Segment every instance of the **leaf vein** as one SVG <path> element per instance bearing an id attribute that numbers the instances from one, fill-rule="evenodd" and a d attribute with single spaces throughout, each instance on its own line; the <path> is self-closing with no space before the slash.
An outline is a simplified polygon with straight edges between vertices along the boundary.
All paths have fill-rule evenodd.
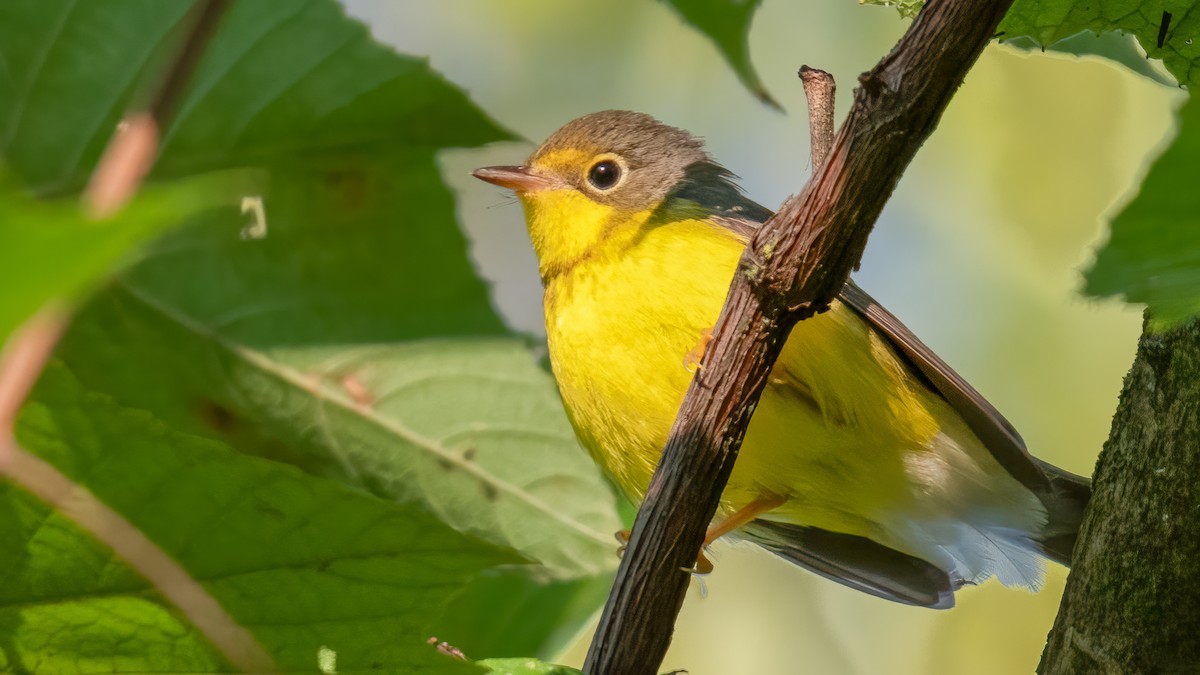
<path id="1" fill-rule="evenodd" d="M 581 523 L 564 516 L 561 512 L 521 487 L 484 471 L 477 463 L 466 460 L 462 455 L 415 431 L 397 420 L 381 417 L 374 409 L 359 405 L 347 396 L 322 384 L 317 385 L 321 393 L 315 392 L 309 376 L 272 359 L 264 353 L 235 342 L 175 308 L 168 305 L 124 279 L 115 284 L 130 296 L 152 310 L 199 336 L 207 338 L 227 352 L 296 389 L 311 393 L 391 434 L 436 457 L 439 462 L 453 467 L 500 492 L 507 494 L 518 502 L 584 537 L 607 544 L 610 538 Z"/>
<path id="2" fill-rule="evenodd" d="M 15 136 L 24 117 L 28 102 L 39 81 L 40 76 L 59 38 L 78 4 L 78 0 L 71 0 L 58 23 L 51 32 L 44 48 L 33 65 L 31 76 L 23 94 L 17 98 L 16 105 L 3 145 L 7 147 Z"/>
<path id="3" fill-rule="evenodd" d="M 220 83 L 224 82 L 230 73 L 242 64 L 248 54 L 252 53 L 267 35 L 272 33 L 280 26 L 294 19 L 302 13 L 308 3 L 295 3 L 292 5 L 295 10 L 292 14 L 280 17 L 273 23 L 263 23 L 261 32 L 256 36 L 245 43 L 244 50 L 229 62 L 224 70 L 211 76 L 208 86 L 203 89 L 196 89 L 191 97 L 186 100 L 178 112 L 173 123 L 165 133 L 162 142 L 162 150 L 164 154 L 174 138 L 177 131 L 182 128 L 193 112 L 204 103 Z"/>

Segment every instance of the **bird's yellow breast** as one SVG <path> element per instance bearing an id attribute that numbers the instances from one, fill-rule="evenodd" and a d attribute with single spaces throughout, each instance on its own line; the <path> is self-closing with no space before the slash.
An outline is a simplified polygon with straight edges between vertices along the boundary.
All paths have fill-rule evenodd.
<path id="1" fill-rule="evenodd" d="M 654 222 L 650 213 L 617 215 L 598 206 L 584 215 L 584 234 L 553 215 L 567 211 L 580 217 L 579 204 L 563 210 L 553 194 L 526 201 L 527 216 L 543 267 L 545 313 L 551 362 L 569 416 L 582 443 L 627 494 L 641 500 L 692 376 L 684 359 L 716 320 L 745 242 L 732 231 L 700 219 Z M 799 324 L 787 342 L 758 406 L 721 504 L 727 512 L 766 494 L 785 498 L 787 502 L 768 517 L 869 537 L 877 532 L 874 511 L 916 498 L 906 477 L 905 456 L 924 453 L 939 428 L 929 393 L 915 382 L 887 343 L 848 309 L 837 303 L 829 312 Z M 557 261 L 548 246 L 563 236 L 572 241 L 558 248 L 571 254 Z M 579 255 L 581 237 L 588 240 L 585 255 Z"/>

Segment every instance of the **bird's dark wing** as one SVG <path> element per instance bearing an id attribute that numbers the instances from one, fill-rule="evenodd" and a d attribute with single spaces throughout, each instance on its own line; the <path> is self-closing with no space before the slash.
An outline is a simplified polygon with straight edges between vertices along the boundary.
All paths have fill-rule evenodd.
<path id="1" fill-rule="evenodd" d="M 863 537 L 833 532 L 817 528 L 771 522 L 759 518 L 738 531 L 744 537 L 797 565 L 845 586 L 885 599 L 901 603 L 938 609 L 954 607 L 954 591 L 962 584 L 954 581 L 942 570 L 927 562 L 900 552 Z"/>
<path id="2" fill-rule="evenodd" d="M 772 215 L 772 211 L 746 197 L 735 182 L 735 176 L 723 167 L 711 161 L 701 161 L 688 166 L 682 179 L 660 206 L 664 213 L 676 216 L 690 213 L 694 217 L 708 218 L 748 239 L 759 225 Z"/>
<path id="3" fill-rule="evenodd" d="M 876 330 L 888 338 L 897 352 L 911 363 L 914 371 L 925 378 L 933 390 L 939 393 L 963 419 L 1003 468 L 1036 494 L 1044 494 L 1050 487 L 1048 479 L 1040 463 L 1030 455 L 1022 439 L 1009 422 L 980 394 L 894 316 L 851 280 L 841 292 L 839 298 Z"/>
<path id="4" fill-rule="evenodd" d="M 924 379 L 932 390 L 940 394 L 964 420 L 1005 470 L 1037 494 L 1045 494 L 1051 486 L 1043 464 L 1029 454 L 1022 439 L 1008 421 L 981 395 L 894 316 L 851 280 L 846 285 L 839 296 L 843 303 L 861 317 L 874 329 L 889 339 L 898 354 L 908 361 L 913 371 Z M 710 218 L 715 222 L 748 239 L 771 214 L 769 210 L 755 204 L 756 209 L 748 209 L 743 213 L 715 212 Z"/>
<path id="5" fill-rule="evenodd" d="M 1038 537 L 1043 553 L 1060 564 L 1071 565 L 1072 552 L 1084 511 L 1091 495 L 1090 480 L 1049 464 L 1030 455 L 1022 439 L 1009 422 L 981 395 L 894 316 L 850 280 L 839 295 L 841 301 L 860 316 L 873 328 L 889 339 L 896 351 L 910 362 L 912 370 L 923 377 L 932 389 L 940 394 L 964 420 L 1001 466 L 1036 495 L 1046 508 L 1048 520 Z"/>
<path id="6" fill-rule="evenodd" d="M 840 300 L 878 332 L 889 340 L 897 354 L 907 361 L 911 371 L 948 402 L 1003 468 L 1035 494 L 1046 508 L 1049 520 L 1038 537 L 1044 554 L 1061 564 L 1070 565 L 1072 551 L 1083 514 L 1091 495 L 1090 480 L 1049 464 L 1030 455 L 1022 439 L 1009 422 L 977 391 L 893 315 L 850 280 L 839 294 Z M 769 210 L 759 208 L 736 211 L 716 211 L 709 217 L 715 222 L 747 239 L 771 215 Z M 812 551 L 806 563 L 801 550 L 786 554 L 775 550 L 796 563 L 851 586 L 860 587 L 821 568 L 821 551 Z M 888 595 L 862 588 L 884 598 Z"/>

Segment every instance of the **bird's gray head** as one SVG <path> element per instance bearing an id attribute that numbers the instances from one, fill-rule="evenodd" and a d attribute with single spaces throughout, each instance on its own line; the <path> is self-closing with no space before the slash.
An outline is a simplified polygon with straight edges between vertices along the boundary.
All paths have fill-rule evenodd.
<path id="1" fill-rule="evenodd" d="M 526 165 L 552 177 L 563 184 L 580 190 L 597 201 L 625 210 L 641 210 L 656 206 L 686 178 L 689 168 L 698 164 L 714 164 L 700 140 L 686 131 L 664 124 L 644 113 L 610 110 L 585 115 L 568 123 L 553 134 L 529 158 Z"/>
<path id="2" fill-rule="evenodd" d="M 531 155 L 524 166 L 488 167 L 476 171 L 474 175 L 484 180 L 524 193 L 553 189 L 577 190 L 597 202 L 628 212 L 660 210 L 678 215 L 682 211 L 691 217 L 731 218 L 751 224 L 765 220 L 771 212 L 746 198 L 733 181 L 734 176 L 714 161 L 704 149 L 700 139 L 685 131 L 662 123 L 647 114 L 628 111 L 608 110 L 582 116 L 568 123 L 553 134 Z"/>

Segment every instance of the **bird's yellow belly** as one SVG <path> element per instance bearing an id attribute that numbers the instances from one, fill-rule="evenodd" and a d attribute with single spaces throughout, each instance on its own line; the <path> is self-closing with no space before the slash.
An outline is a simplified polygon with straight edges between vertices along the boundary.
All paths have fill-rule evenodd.
<path id="1" fill-rule="evenodd" d="M 692 375 L 684 360 L 717 317 L 742 245 L 706 224 L 704 232 L 689 231 L 686 238 L 657 230 L 620 255 L 583 263 L 546 286 L 546 308 L 551 362 L 570 418 L 582 443 L 622 489 L 638 502 L 644 494 Z M 903 467 L 906 454 L 925 452 L 938 427 L 920 394 L 905 381 L 908 376 L 886 344 L 851 311 L 838 304 L 827 313 L 799 324 L 786 344 L 759 403 L 721 503 L 726 513 L 762 496 L 784 497 L 785 503 L 767 517 L 865 536 L 877 535 L 877 510 L 894 508 L 914 498 Z M 687 240 L 686 248 L 675 249 L 679 240 Z"/>

